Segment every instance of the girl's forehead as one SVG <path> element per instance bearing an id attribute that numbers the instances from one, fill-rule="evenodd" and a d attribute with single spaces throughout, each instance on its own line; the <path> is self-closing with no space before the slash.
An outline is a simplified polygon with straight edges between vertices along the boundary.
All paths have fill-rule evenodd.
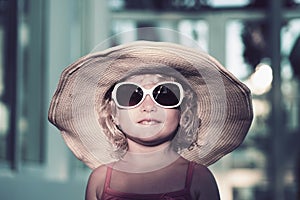
<path id="1" fill-rule="evenodd" d="M 140 85 L 144 85 L 155 84 L 162 81 L 173 81 L 174 79 L 170 77 L 168 77 L 158 74 L 142 74 L 140 75 L 136 75 L 128 77 L 125 81 L 128 81 L 140 84 Z"/>

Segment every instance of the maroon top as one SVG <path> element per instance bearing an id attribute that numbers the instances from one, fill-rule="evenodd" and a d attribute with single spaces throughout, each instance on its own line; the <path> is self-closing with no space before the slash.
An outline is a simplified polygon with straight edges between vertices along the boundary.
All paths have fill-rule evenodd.
<path id="1" fill-rule="evenodd" d="M 193 172 L 195 164 L 194 162 L 189 162 L 189 163 L 186 175 L 185 186 L 183 189 L 176 191 L 158 194 L 143 194 L 129 193 L 117 191 L 110 188 L 110 182 L 111 180 L 112 168 L 108 166 L 105 180 L 105 184 L 101 199 L 102 200 L 133 200 L 131 199 L 140 200 L 149 200 L 166 199 L 173 200 L 171 199 L 178 200 L 188 200 L 192 199 L 190 192 L 190 188 L 193 175 Z"/>

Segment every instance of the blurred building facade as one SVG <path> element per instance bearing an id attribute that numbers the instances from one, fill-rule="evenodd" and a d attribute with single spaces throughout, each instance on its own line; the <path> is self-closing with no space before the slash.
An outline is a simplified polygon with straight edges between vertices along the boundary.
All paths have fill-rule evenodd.
<path id="1" fill-rule="evenodd" d="M 235 151 L 210 167 L 218 182 L 222 199 L 229 200 L 299 199 L 300 153 L 299 141 L 300 137 L 300 82 L 300 0 L 278 0 L 270 1 L 239 0 L 234 1 L 202 0 L 187 1 L 173 0 L 160 1 L 126 0 L 87 0 L 0 0 L 0 200 L 31 199 L 84 199 L 85 188 L 90 171 L 74 158 L 63 142 L 59 133 L 47 120 L 47 109 L 62 70 L 78 58 L 90 52 L 96 45 L 112 36 L 126 31 L 131 34 L 121 34 L 106 44 L 107 47 L 135 40 L 145 39 L 167 41 L 185 44 L 188 42 L 177 35 L 165 35 L 148 27 L 173 30 L 196 41 L 203 49 L 215 57 L 252 89 L 255 118 L 244 144 Z"/>

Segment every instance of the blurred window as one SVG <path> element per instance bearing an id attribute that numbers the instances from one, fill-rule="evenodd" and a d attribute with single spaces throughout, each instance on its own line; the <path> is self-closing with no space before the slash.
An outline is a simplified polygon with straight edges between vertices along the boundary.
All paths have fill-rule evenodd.
<path id="1" fill-rule="evenodd" d="M 0 32 L 0 162 L 8 164 L 13 168 L 17 168 L 22 163 L 40 163 L 43 159 L 43 126 L 45 118 L 45 111 L 43 107 L 44 96 L 44 92 L 43 88 L 45 79 L 44 74 L 43 53 L 42 49 L 43 45 L 42 41 L 43 37 L 42 24 L 43 26 L 43 16 L 41 11 L 43 7 L 42 0 L 30 5 L 29 1 L 12 0 L 10 1 L 1 1 L 0 6 L 1 11 Z"/>
<path id="2" fill-rule="evenodd" d="M 232 169 L 250 169 L 254 172 L 272 168 L 270 164 L 274 152 L 272 126 L 270 122 L 272 118 L 272 105 L 273 101 L 272 96 L 273 74 L 268 47 L 268 26 L 265 21 L 259 20 L 229 20 L 226 25 L 226 65 L 228 69 L 245 83 L 251 90 L 253 99 L 254 119 L 250 130 L 244 142 L 238 150 L 231 153 L 229 157 Z M 282 159 L 285 181 L 282 185 L 287 192 L 287 195 L 293 195 L 292 191 L 296 184 L 296 181 L 293 175 L 295 169 L 293 162 L 298 155 L 297 144 L 299 140 L 299 130 L 300 110 L 299 106 L 300 76 L 299 64 L 300 46 L 300 19 L 285 20 L 282 26 L 281 33 L 281 79 L 282 109 L 280 111 L 284 118 L 282 129 L 280 148 L 286 156 Z M 262 195 L 270 195 L 268 193 L 272 183 L 270 177 L 259 173 L 247 176 L 245 170 L 241 176 L 252 178 L 247 179 L 248 186 L 243 188 L 234 188 L 234 198 L 239 199 L 260 199 Z M 267 185 L 260 184 L 267 177 Z M 232 181 L 241 185 L 238 178 Z M 257 190 L 264 187 L 268 187 L 262 190 Z"/>
<path id="3" fill-rule="evenodd" d="M 8 142 L 9 122 L 10 122 L 9 111 L 9 103 L 8 99 L 9 99 L 7 92 L 8 85 L 4 83 L 6 82 L 6 80 L 8 77 L 5 72 L 6 72 L 5 67 L 5 48 L 4 50 L 6 38 L 5 37 L 5 26 L 3 20 L 1 20 L 0 25 L 0 159 L 3 160 L 7 160 L 8 158 L 7 146 Z M 2 16 L 0 19 L 3 19 Z"/>
<path id="4" fill-rule="evenodd" d="M 253 97 L 254 119 L 250 130 L 245 141 L 239 149 L 231 154 L 233 168 L 256 168 L 263 169 L 268 166 L 266 162 L 269 151 L 267 143 L 269 139 L 270 128 L 268 120 L 269 120 L 271 109 L 271 102 L 268 97 L 271 88 L 272 80 L 272 70 L 267 55 L 264 53 L 267 45 L 266 38 L 265 25 L 264 21 L 256 20 L 247 21 L 245 20 L 229 20 L 226 25 L 226 65 L 229 70 L 246 84 L 250 88 Z"/>
<path id="5" fill-rule="evenodd" d="M 147 22 L 139 21 L 139 22 L 129 19 L 122 20 L 114 20 L 112 24 L 111 30 L 113 37 L 110 45 L 112 46 L 137 40 L 145 40 L 162 41 L 166 41 L 178 43 L 188 46 L 193 46 L 195 41 L 205 52 L 208 52 L 208 23 L 204 20 L 181 20 L 175 23 L 171 21 L 165 20 L 161 20 L 159 23 L 155 22 Z M 170 31 L 172 30 L 178 30 L 176 31 Z M 117 34 L 121 32 L 123 34 Z"/>
<path id="6" fill-rule="evenodd" d="M 181 34 L 180 41 L 181 44 L 189 46 L 193 46 L 191 45 L 189 45 L 190 40 L 187 40 L 187 38 L 191 39 L 194 41 L 196 41 L 199 46 L 206 52 L 208 52 L 208 35 L 209 37 L 208 29 L 208 25 L 206 21 L 204 20 L 181 20 L 178 25 L 178 30 Z"/>
<path id="7" fill-rule="evenodd" d="M 281 45 L 282 63 L 281 67 L 282 87 L 281 86 L 283 97 L 283 102 L 286 115 L 286 121 L 287 129 L 292 133 L 296 133 L 297 130 L 299 130 L 300 112 L 299 104 L 300 94 L 299 96 L 300 87 L 299 83 L 300 77 L 300 69 L 299 65 L 300 61 L 300 19 L 292 19 L 287 22 L 282 28 L 281 35 Z"/>
<path id="8" fill-rule="evenodd" d="M 16 1 L 1 1 L 0 8 L 1 12 L 0 13 L 1 17 L 0 18 L 0 144 L 0 161 L 10 161 L 14 159 L 13 148 L 15 144 L 12 139 L 15 138 L 15 116 L 16 106 L 15 108 L 16 100 L 16 64 L 15 60 L 16 56 L 16 42 L 17 38 L 16 29 L 17 25 L 16 20 Z"/>

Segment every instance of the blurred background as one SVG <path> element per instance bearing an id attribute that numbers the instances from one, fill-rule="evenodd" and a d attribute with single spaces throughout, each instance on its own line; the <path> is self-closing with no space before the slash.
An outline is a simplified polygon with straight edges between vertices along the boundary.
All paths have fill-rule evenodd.
<path id="1" fill-rule="evenodd" d="M 217 180 L 222 200 L 289 200 L 300 199 L 299 185 L 300 175 L 300 93 L 300 0 L 0 0 L 0 200 L 35 199 L 77 200 L 84 199 L 85 188 L 90 170 L 74 158 L 63 142 L 58 130 L 47 121 L 47 112 L 50 100 L 57 85 L 60 74 L 65 67 L 80 57 L 88 53 L 99 43 L 114 35 L 128 30 L 131 34 L 122 34 L 106 43 L 107 47 L 133 40 L 143 39 L 169 41 L 185 44 L 187 40 L 169 35 L 163 35 L 156 31 L 140 31 L 135 28 L 150 27 L 165 28 L 176 31 L 185 36 L 193 39 L 206 51 L 215 57 L 234 74 L 252 89 L 255 118 L 249 133 L 242 146 L 210 167 Z"/>

